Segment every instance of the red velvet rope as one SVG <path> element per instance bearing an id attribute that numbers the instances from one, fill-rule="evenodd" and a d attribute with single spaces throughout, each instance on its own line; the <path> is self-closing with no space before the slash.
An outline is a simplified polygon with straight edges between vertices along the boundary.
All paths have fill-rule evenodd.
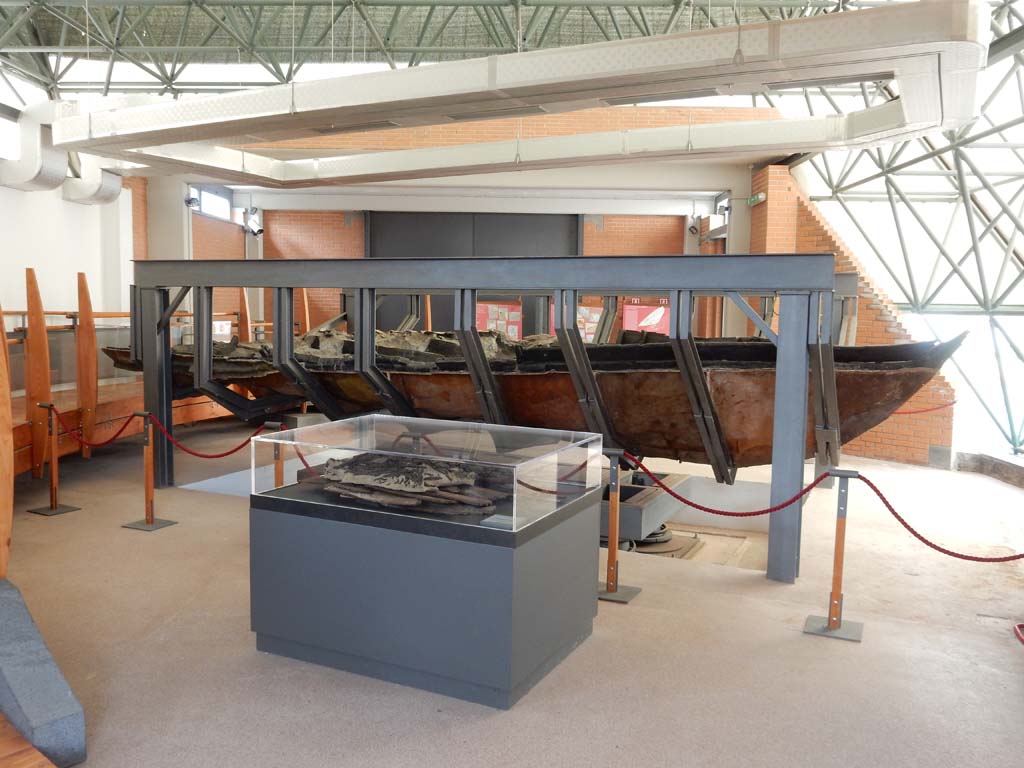
<path id="1" fill-rule="evenodd" d="M 108 445 L 121 436 L 128 426 L 136 416 L 135 414 L 128 416 L 118 430 L 109 438 L 103 441 L 98 442 L 94 442 L 87 440 L 83 437 L 79 437 L 76 432 L 81 431 L 82 427 L 72 427 L 65 422 L 59 411 L 55 406 L 51 405 L 48 409 L 53 412 L 58 422 L 68 435 L 72 437 L 78 444 L 90 447 L 102 447 Z"/>
<path id="2" fill-rule="evenodd" d="M 176 439 L 156 417 L 150 414 L 150 418 L 159 431 L 174 445 L 186 453 L 193 456 L 205 459 L 214 459 L 227 457 L 237 452 L 249 444 L 253 437 L 257 436 L 266 429 L 266 424 L 262 425 L 257 429 L 241 443 L 233 448 L 224 452 L 209 454 L 196 451 L 189 448 Z"/>
<path id="3" fill-rule="evenodd" d="M 637 458 L 624 451 L 624 457 L 647 475 L 660 487 L 676 499 L 696 509 L 712 514 L 733 517 L 748 517 L 772 513 L 792 504 L 822 482 L 830 474 L 827 472 L 822 474 L 787 501 L 769 508 L 747 512 L 732 512 L 713 508 L 698 504 L 680 495 L 666 485 Z M 985 563 L 1001 563 L 1024 560 L 1024 553 L 1001 556 L 987 557 L 967 554 L 948 549 L 931 541 L 916 530 L 902 517 L 874 483 L 862 475 L 855 478 L 861 480 L 872 490 L 891 514 L 911 535 L 930 548 L 947 556 L 966 561 Z"/>

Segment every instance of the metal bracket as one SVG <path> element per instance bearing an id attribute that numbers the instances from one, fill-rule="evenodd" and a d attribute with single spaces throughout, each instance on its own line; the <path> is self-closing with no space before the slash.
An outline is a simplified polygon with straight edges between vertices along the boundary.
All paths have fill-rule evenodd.
<path id="1" fill-rule="evenodd" d="M 669 294 L 670 316 L 670 343 L 689 398 L 695 422 L 707 456 L 719 483 L 733 484 L 735 478 L 736 468 L 727 445 L 707 383 L 692 330 L 693 294 L 688 290 L 671 290 Z"/>
<path id="2" fill-rule="evenodd" d="M 753 309 L 739 292 L 731 291 L 727 293 L 728 298 L 752 321 L 756 329 L 758 329 L 765 338 L 769 339 L 772 343 L 777 345 L 778 341 L 778 336 L 765 321 L 764 317 Z"/>
<path id="3" fill-rule="evenodd" d="M 353 310 L 349 315 L 355 319 L 354 340 L 354 370 L 362 376 L 372 387 L 387 409 L 396 415 L 415 416 L 415 411 L 403 395 L 398 391 L 387 377 L 375 364 L 376 320 L 376 290 L 372 288 L 361 288 L 354 291 Z"/>
<path id="4" fill-rule="evenodd" d="M 273 364 L 298 385 L 319 410 L 334 421 L 345 416 L 335 401 L 319 381 L 307 371 L 294 357 L 294 339 L 292 328 L 294 313 L 294 303 L 293 288 L 273 288 Z"/>
<path id="5" fill-rule="evenodd" d="M 454 292 L 454 332 L 459 342 L 480 406 L 484 421 L 494 424 L 508 424 L 507 418 L 501 394 L 480 340 L 476 319 L 477 291 L 473 289 L 459 289 Z"/>
<path id="6" fill-rule="evenodd" d="M 569 373 L 577 393 L 578 401 L 590 431 L 602 434 L 606 450 L 620 448 L 620 443 L 612 432 L 604 403 L 577 322 L 579 292 L 574 289 L 567 290 L 557 289 L 553 291 L 555 331 Z"/>
<path id="7" fill-rule="evenodd" d="M 294 402 L 295 398 L 277 395 L 250 400 L 213 379 L 212 319 L 213 315 L 213 287 L 193 287 L 194 295 L 193 340 L 193 380 L 195 389 L 212 399 L 243 420 L 251 420 L 265 415 Z M 189 290 L 184 288 L 174 297 L 179 304 Z M 164 317 L 170 317 L 175 305 L 173 301 L 164 313 Z"/>
<path id="8" fill-rule="evenodd" d="M 174 314 L 185 298 L 191 290 L 191 286 L 185 286 L 180 288 L 171 301 L 168 306 L 162 314 L 158 324 L 159 331 L 166 331 Z"/>

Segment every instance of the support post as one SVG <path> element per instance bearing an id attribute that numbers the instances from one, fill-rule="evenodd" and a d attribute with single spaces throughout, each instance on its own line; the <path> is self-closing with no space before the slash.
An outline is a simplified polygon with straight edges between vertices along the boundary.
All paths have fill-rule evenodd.
<path id="1" fill-rule="evenodd" d="M 78 281 L 78 314 L 75 332 L 76 336 L 76 388 L 78 396 L 78 404 L 81 414 L 81 427 L 83 440 L 88 442 L 95 441 L 96 411 L 98 403 L 98 372 L 97 341 L 95 323 L 89 290 L 85 273 L 80 272 L 77 277 Z M 92 450 L 90 446 L 83 443 L 80 450 L 83 458 L 90 458 Z"/>
<path id="2" fill-rule="evenodd" d="M 828 617 L 811 615 L 807 618 L 804 628 L 805 633 L 857 642 L 862 641 L 863 623 L 842 620 L 843 595 L 842 588 L 849 487 L 849 479 L 858 477 L 858 472 L 849 470 L 833 470 L 833 476 L 839 477 L 832 584 L 829 599 Z"/>
<path id="3" fill-rule="evenodd" d="M 802 488 L 807 423 L 809 354 L 807 340 L 809 316 L 809 296 L 807 292 L 780 292 L 778 343 L 775 377 L 771 491 L 770 500 L 772 505 L 779 504 L 797 494 Z M 799 573 L 802 504 L 798 502 L 770 515 L 767 575 L 772 580 L 794 583 Z"/>
<path id="4" fill-rule="evenodd" d="M 610 454 L 608 494 L 608 525 L 606 575 L 606 582 L 598 587 L 598 599 L 612 602 L 628 603 L 641 591 L 639 587 L 620 585 L 618 577 L 618 556 L 621 489 L 619 474 L 619 458 L 622 453 L 617 451 Z"/>
<path id="5" fill-rule="evenodd" d="M 59 430 L 54 418 L 54 404 L 47 402 L 37 403 L 37 408 L 47 410 L 47 443 L 44 458 L 48 458 L 49 466 L 49 506 L 30 509 L 29 512 L 45 516 L 53 516 L 79 510 L 79 507 L 59 503 Z"/>
<path id="6" fill-rule="evenodd" d="M 170 326 L 160 327 L 160 319 L 168 308 L 169 302 L 168 290 L 159 288 L 153 289 L 147 288 L 139 291 L 138 301 L 139 307 L 138 318 L 144 375 L 144 405 L 146 412 L 155 415 L 169 431 L 173 431 L 173 391 L 170 337 Z M 156 489 L 174 485 L 173 447 L 162 433 L 152 441 L 154 452 L 154 481 Z"/>
<path id="7" fill-rule="evenodd" d="M 50 375 L 50 355 L 44 310 L 34 269 L 26 268 L 27 317 L 25 343 L 25 416 L 30 425 L 32 440 L 32 475 L 36 478 L 43 477 L 47 440 L 46 424 L 35 404 L 52 401 Z"/>
<path id="8" fill-rule="evenodd" d="M 276 442 L 273 445 L 274 477 L 274 488 L 281 488 L 284 484 L 284 454 L 280 443 Z M 269 430 L 274 431 L 282 431 L 284 427 L 281 422 L 275 422 L 267 421 L 264 426 Z"/>
<path id="9" fill-rule="evenodd" d="M 155 468 L 155 432 L 151 414 L 147 412 L 138 412 L 134 415 L 143 417 L 143 434 L 144 448 L 143 452 L 144 478 L 144 519 L 122 525 L 123 528 L 152 532 L 176 524 L 176 521 L 155 518 L 155 484 L 154 480 Z"/>

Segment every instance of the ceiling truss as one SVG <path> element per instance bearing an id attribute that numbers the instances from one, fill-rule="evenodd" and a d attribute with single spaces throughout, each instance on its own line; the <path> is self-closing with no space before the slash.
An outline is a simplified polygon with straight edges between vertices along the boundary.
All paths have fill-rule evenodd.
<path id="1" fill-rule="evenodd" d="M 433 62 L 670 33 L 719 26 L 810 16 L 845 9 L 883 5 L 879 0 L 648 0 L 634 6 L 615 0 L 283 0 L 137 0 L 129 4 L 118 0 L 0 0 L 0 67 L 44 89 L 54 98 L 63 94 L 135 92 L 160 93 L 216 92 L 288 82 L 299 77 L 308 64 L 384 63 L 393 68 Z M 210 81 L 198 76 L 192 64 L 256 64 L 258 75 L 242 81 Z M 105 63 L 105 77 L 82 79 L 81 62 Z"/>

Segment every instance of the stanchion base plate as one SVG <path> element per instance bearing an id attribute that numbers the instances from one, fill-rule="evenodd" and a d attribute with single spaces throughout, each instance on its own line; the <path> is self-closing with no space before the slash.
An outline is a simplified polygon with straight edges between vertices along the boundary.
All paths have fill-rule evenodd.
<path id="1" fill-rule="evenodd" d="M 622 603 L 628 603 L 641 592 L 641 588 L 632 586 L 618 585 L 616 592 L 608 592 L 604 583 L 599 583 L 598 588 L 598 599 L 611 602 Z"/>
<path id="2" fill-rule="evenodd" d="M 177 521 L 162 519 L 154 519 L 154 523 L 148 524 L 144 519 L 139 521 L 124 524 L 120 527 L 151 532 L 177 524 Z"/>
<path id="3" fill-rule="evenodd" d="M 27 510 L 28 512 L 39 515 L 48 516 L 55 516 L 82 509 L 75 506 L 63 504 L 58 504 L 56 508 L 51 509 L 49 506 L 31 509 Z"/>
<path id="4" fill-rule="evenodd" d="M 807 619 L 803 629 L 804 633 L 855 642 L 862 642 L 864 623 L 858 622 L 843 620 L 838 628 L 829 630 L 827 617 L 811 615 Z"/>

